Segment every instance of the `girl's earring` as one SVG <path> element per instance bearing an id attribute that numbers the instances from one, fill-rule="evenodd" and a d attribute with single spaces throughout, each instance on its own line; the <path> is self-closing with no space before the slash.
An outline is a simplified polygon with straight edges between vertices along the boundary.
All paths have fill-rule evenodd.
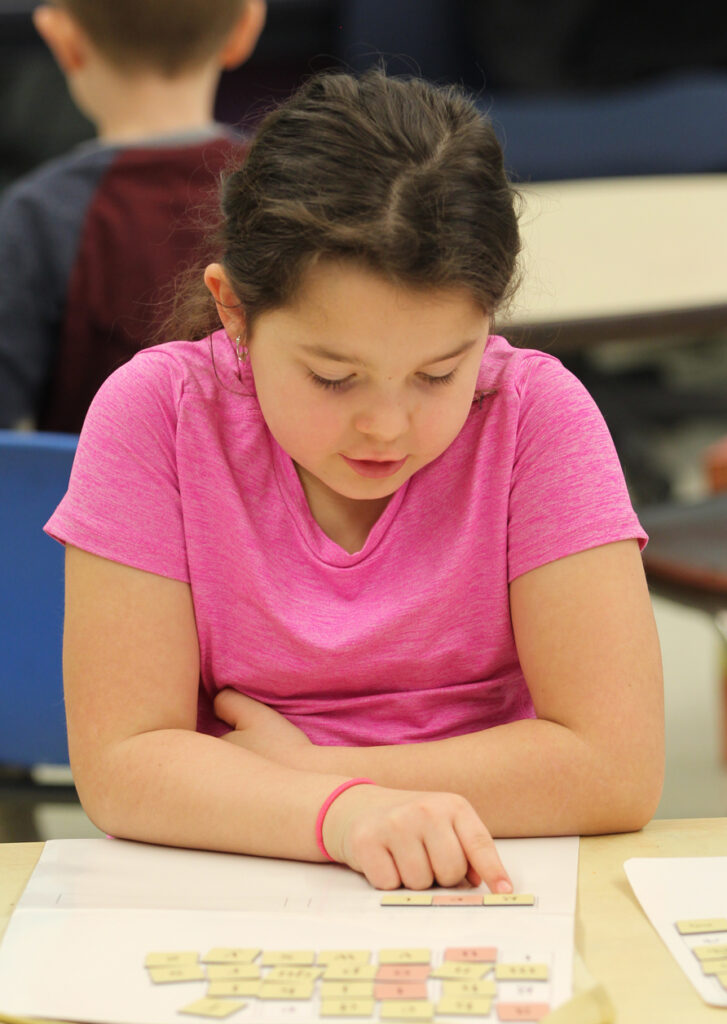
<path id="1" fill-rule="evenodd" d="M 248 351 L 247 347 L 241 335 L 238 335 L 235 340 L 236 352 L 238 361 L 245 363 L 247 361 Z"/>

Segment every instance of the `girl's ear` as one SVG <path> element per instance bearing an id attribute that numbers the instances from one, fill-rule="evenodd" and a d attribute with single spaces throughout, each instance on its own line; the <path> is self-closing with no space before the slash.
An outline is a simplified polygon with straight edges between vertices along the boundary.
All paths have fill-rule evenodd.
<path id="1" fill-rule="evenodd" d="M 234 338 L 245 332 L 245 318 L 241 303 L 230 284 L 226 272 L 221 264 L 217 263 L 209 264 L 204 273 L 204 282 L 215 302 L 220 319 L 229 337 Z"/>
<path id="2" fill-rule="evenodd" d="M 220 51 L 218 59 L 221 67 L 225 69 L 233 69 L 246 61 L 254 51 L 266 21 L 267 9 L 265 0 L 247 0 L 241 14 Z"/>
<path id="3" fill-rule="evenodd" d="M 87 60 L 88 42 L 85 32 L 69 12 L 62 8 L 49 4 L 43 4 L 35 8 L 32 15 L 34 26 L 50 50 L 64 75 L 71 75 L 83 68 Z"/>

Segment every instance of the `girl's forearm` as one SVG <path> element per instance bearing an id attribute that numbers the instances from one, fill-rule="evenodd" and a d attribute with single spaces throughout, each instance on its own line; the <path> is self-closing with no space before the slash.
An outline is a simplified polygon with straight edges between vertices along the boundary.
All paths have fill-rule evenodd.
<path id="1" fill-rule="evenodd" d="M 315 822 L 318 810 L 329 793 L 348 776 L 338 774 L 301 771 L 280 765 L 217 738 L 182 730 L 142 732 L 105 751 L 92 765 L 74 764 L 74 776 L 85 810 L 96 826 L 117 837 L 167 845 L 316 861 L 323 860 L 315 839 Z"/>
<path id="2" fill-rule="evenodd" d="M 513 891 L 511 882 L 486 829 L 467 802 L 451 794 L 409 793 L 368 785 L 348 785 L 350 777 L 288 768 L 223 740 L 183 730 L 162 730 L 140 733 L 104 750 L 94 766 L 91 762 L 73 766 L 79 792 L 92 821 L 115 836 L 159 844 L 319 862 L 327 859 L 316 840 L 320 837 L 332 857 L 360 872 L 376 887 L 389 889 L 404 885 L 415 888 L 427 888 L 435 878 L 445 885 L 456 885 L 472 873 L 496 891 Z M 322 832 L 315 826 L 321 817 Z"/>
<path id="3" fill-rule="evenodd" d="M 406 789 L 444 790 L 466 796 L 495 836 L 582 834 L 637 830 L 653 815 L 662 787 L 663 755 L 659 739 L 645 737 L 638 750 L 611 743 L 609 750 L 557 723 L 539 720 L 524 720 L 449 739 L 415 744 L 366 747 L 311 747 L 302 749 L 301 767 L 322 772 L 367 775 L 380 785 Z"/>

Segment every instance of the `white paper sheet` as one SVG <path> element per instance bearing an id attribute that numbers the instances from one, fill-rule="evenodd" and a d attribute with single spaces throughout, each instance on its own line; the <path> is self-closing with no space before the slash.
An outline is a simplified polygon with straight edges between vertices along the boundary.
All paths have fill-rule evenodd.
<path id="1" fill-rule="evenodd" d="M 695 946 L 727 942 L 727 932 L 689 935 L 680 935 L 675 923 L 682 920 L 727 918 L 727 857 L 684 857 L 680 858 L 633 858 L 625 862 L 624 869 L 635 894 L 654 927 L 688 978 L 705 1001 L 714 1006 L 727 1007 L 727 992 L 716 978 L 703 974 L 699 960 L 692 951 Z"/>
<path id="2" fill-rule="evenodd" d="M 11 1014 L 114 1024 L 178 1024 L 195 1019 L 179 1015 L 180 1005 L 205 996 L 205 982 L 152 986 L 142 963 L 147 952 L 166 950 L 207 950 L 215 946 L 258 947 L 265 949 L 369 949 L 428 946 L 437 965 L 447 946 L 495 945 L 504 961 L 548 962 L 550 980 L 533 986 L 555 1008 L 571 996 L 578 838 L 503 840 L 497 846 L 518 891 L 536 893 L 536 907 L 478 908 L 381 908 L 381 895 L 357 874 L 342 866 L 313 864 L 164 848 L 115 840 L 62 840 L 49 842 L 12 917 L 0 950 L 0 1011 Z M 317 1018 L 317 1006 L 289 1003 L 266 1005 L 253 1001 L 230 1020 L 304 1023 Z"/>

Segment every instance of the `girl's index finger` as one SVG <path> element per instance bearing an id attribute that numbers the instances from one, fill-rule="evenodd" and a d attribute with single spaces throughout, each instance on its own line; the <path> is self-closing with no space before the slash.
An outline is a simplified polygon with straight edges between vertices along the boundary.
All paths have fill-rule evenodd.
<path id="1" fill-rule="evenodd" d="M 467 821 L 457 821 L 454 826 L 469 864 L 467 879 L 476 886 L 484 882 L 492 893 L 512 893 L 514 890 L 512 882 L 497 852 L 494 841 L 480 819 L 473 815 L 474 820 L 468 816 Z"/>

